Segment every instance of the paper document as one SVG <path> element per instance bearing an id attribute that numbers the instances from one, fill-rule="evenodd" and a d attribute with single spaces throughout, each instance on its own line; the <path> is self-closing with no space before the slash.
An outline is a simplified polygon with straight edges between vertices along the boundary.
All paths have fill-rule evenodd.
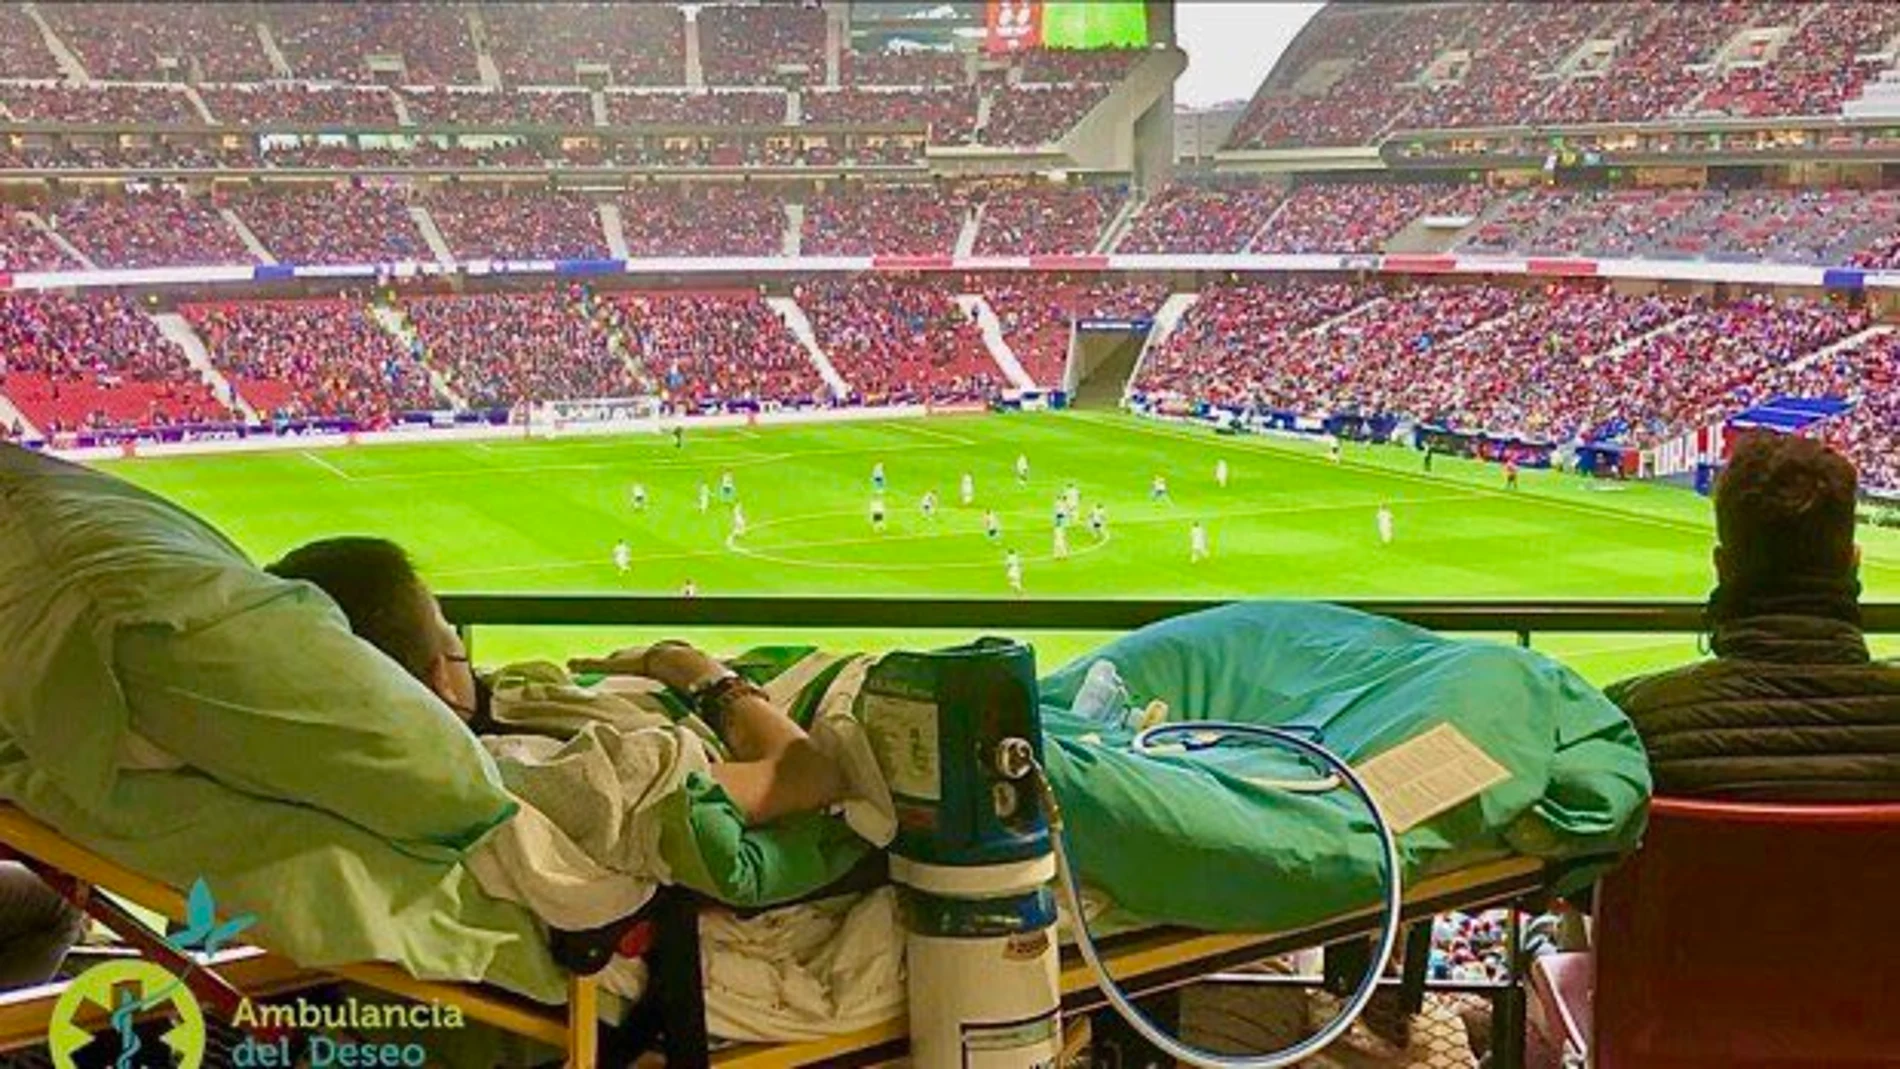
<path id="1" fill-rule="evenodd" d="M 1510 772 L 1449 723 L 1443 723 L 1370 759 L 1355 768 L 1394 833 L 1399 834 L 1473 797 L 1510 777 Z"/>

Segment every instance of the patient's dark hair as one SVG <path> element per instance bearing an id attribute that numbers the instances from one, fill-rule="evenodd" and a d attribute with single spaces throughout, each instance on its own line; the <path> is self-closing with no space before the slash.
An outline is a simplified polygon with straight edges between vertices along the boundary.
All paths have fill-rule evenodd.
<path id="1" fill-rule="evenodd" d="M 391 541 L 367 537 L 342 537 L 311 542 L 295 549 L 265 570 L 279 577 L 307 581 L 322 589 L 346 615 L 352 631 L 404 667 L 410 674 L 425 681 L 436 652 L 428 592 L 403 549 Z"/>
<path id="2" fill-rule="evenodd" d="M 1854 569 L 1854 535 L 1857 486 L 1855 469 L 1845 458 L 1813 439 L 1759 432 L 1739 441 L 1714 490 L 1718 538 L 1725 555 L 1724 580 L 1772 586 L 1786 579 L 1850 577 Z"/>

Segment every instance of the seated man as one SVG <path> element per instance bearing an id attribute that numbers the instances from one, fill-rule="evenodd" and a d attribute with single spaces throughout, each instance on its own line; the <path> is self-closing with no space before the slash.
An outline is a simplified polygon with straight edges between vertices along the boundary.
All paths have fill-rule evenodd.
<path id="1" fill-rule="evenodd" d="M 1900 800 L 1900 665 L 1872 661 L 1858 623 L 1859 551 L 1854 541 L 1856 473 L 1846 460 L 1812 439 L 1764 434 L 1740 443 L 1714 491 L 1718 543 L 1713 556 L 1719 583 L 1707 607 L 1715 659 L 1614 685 L 1605 692 L 1630 716 L 1646 744 L 1658 794 L 1783 801 L 1862 802 Z"/>
<path id="2" fill-rule="evenodd" d="M 681 643 L 663 643 L 649 648 L 624 650 L 588 665 L 598 670 L 650 678 L 689 698 L 693 707 L 726 745 L 733 759 L 713 765 L 710 774 L 751 824 L 766 824 L 791 815 L 820 811 L 841 800 L 845 782 L 836 766 L 815 747 L 805 731 L 771 704 L 764 692 L 698 650 Z M 474 675 L 463 645 L 402 549 L 386 540 L 338 537 L 301 546 L 267 569 L 280 577 L 307 581 L 325 591 L 344 613 L 353 631 L 425 684 L 480 735 L 504 733 L 493 714 L 491 691 Z"/>

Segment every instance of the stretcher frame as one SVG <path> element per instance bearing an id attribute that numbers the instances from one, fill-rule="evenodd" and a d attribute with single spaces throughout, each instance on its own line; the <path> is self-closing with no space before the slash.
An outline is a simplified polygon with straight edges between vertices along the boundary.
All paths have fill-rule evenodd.
<path id="1" fill-rule="evenodd" d="M 371 963 L 305 969 L 262 948 L 247 947 L 199 960 L 192 987 L 213 1014 L 235 1005 L 236 996 L 274 997 L 345 981 L 404 998 L 458 1006 L 467 1018 L 560 1050 L 568 1069 L 593 1069 L 603 1058 L 599 989 L 592 976 L 571 976 L 566 1006 L 549 1006 L 483 985 L 419 980 L 392 964 Z M 675 1030 L 665 1048 L 669 1069 L 782 1069 L 818 1065 L 841 1067 L 883 1064 L 903 1057 L 907 1048 L 907 1022 L 901 1018 L 854 1032 L 800 1043 L 733 1045 L 710 1050 L 706 1042 L 695 911 L 708 904 L 682 894 L 669 899 L 669 926 L 693 936 L 669 940 L 673 950 L 649 961 L 654 985 L 649 997 L 664 996 L 663 1015 L 672 1022 L 697 1018 L 700 1027 Z M 1297 930 L 1236 934 L 1156 928 L 1102 940 L 1105 962 L 1132 997 L 1160 995 L 1233 969 L 1306 948 L 1335 943 L 1371 932 L 1377 924 L 1377 908 L 1366 907 Z M 95 918 L 143 952 L 161 959 L 170 953 L 151 930 L 107 897 L 90 893 L 97 888 L 175 920 L 185 919 L 185 898 L 177 889 L 113 863 L 11 805 L 0 804 L 0 849 L 38 871 Z M 1406 890 L 1404 917 L 1413 922 L 1452 909 L 1470 910 L 1538 897 L 1547 890 L 1551 867 L 1536 858 L 1503 858 L 1422 880 Z M 54 984 L 0 996 L 0 1052 L 43 1043 L 62 984 Z M 1064 1015 L 1089 1013 L 1107 1005 L 1090 972 L 1073 954 L 1064 954 L 1061 982 Z M 612 1062 L 631 1062 L 626 1047 L 619 1047 Z"/>

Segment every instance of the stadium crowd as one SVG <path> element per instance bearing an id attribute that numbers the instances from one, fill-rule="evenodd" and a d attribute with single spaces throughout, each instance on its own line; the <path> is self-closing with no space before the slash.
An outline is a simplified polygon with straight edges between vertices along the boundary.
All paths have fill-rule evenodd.
<path id="1" fill-rule="evenodd" d="M 482 13 L 489 51 L 507 85 L 576 85 L 578 64 L 605 65 L 612 84 L 642 86 L 681 86 L 685 84 L 685 20 L 679 9 L 669 4 L 535 1 L 485 5 Z"/>
<path id="2" fill-rule="evenodd" d="M 395 188 L 383 189 L 350 185 L 334 185 L 283 190 L 254 190 L 230 196 L 230 206 L 278 261 L 300 264 L 362 263 L 429 260 L 434 259 L 409 213 L 407 191 Z"/>
<path id="3" fill-rule="evenodd" d="M 846 50 L 840 54 L 841 79 L 847 83 L 860 85 L 933 86 L 961 85 L 966 81 L 965 60 L 960 54 L 940 52 L 899 52 L 895 51 L 865 52 Z"/>
<path id="4" fill-rule="evenodd" d="M 93 196 L 65 199 L 48 207 L 43 219 L 101 268 L 145 268 L 190 265 L 250 264 L 256 260 L 214 205 L 178 189 L 160 187 L 115 197 Z"/>
<path id="5" fill-rule="evenodd" d="M 779 83 L 781 66 L 802 66 L 807 74 L 800 80 L 811 84 L 822 80 L 826 65 L 825 11 L 822 7 L 787 4 L 767 4 L 755 6 L 711 5 L 701 8 L 699 18 L 701 61 L 707 86 L 769 85 Z"/>
<path id="6" fill-rule="evenodd" d="M 20 293 L 0 298 L 0 388 L 26 418 L 46 434 L 59 435 L 81 432 L 230 422 L 231 413 L 190 366 L 183 353 L 162 335 L 154 321 L 129 300 L 114 296 L 86 298 Z"/>
<path id="7" fill-rule="evenodd" d="M 1073 322 L 1089 318 L 1124 320 L 1151 318 L 1168 296 L 1169 288 L 1166 283 L 1095 280 L 1059 276 L 1022 282 L 1009 275 L 965 281 L 965 291 L 981 294 L 997 316 L 1005 341 L 1033 382 L 1047 390 L 1062 386 Z"/>
<path id="8" fill-rule="evenodd" d="M 398 117 L 390 94 L 383 89 L 346 87 L 320 88 L 299 85 L 229 86 L 200 86 L 197 91 L 217 124 L 251 127 L 316 125 L 321 126 L 371 126 L 388 128 L 396 125 Z"/>
<path id="9" fill-rule="evenodd" d="M 987 123 L 978 134 L 977 140 L 983 145 L 1036 147 L 1059 140 L 1092 108 L 1109 93 L 1108 85 L 1020 85 L 999 90 L 994 97 Z"/>
<path id="10" fill-rule="evenodd" d="M 1245 252 L 1283 201 L 1280 189 L 1248 184 L 1205 184 L 1173 181 L 1143 206 L 1115 251 L 1122 253 L 1145 254 L 1213 254 Z"/>
<path id="11" fill-rule="evenodd" d="M 11 272 L 61 269 L 74 266 L 72 259 L 37 226 L 31 223 L 23 210 L 12 206 L 0 206 L 0 270 Z"/>
<path id="12" fill-rule="evenodd" d="M 1076 255 L 1093 253 L 1106 227 L 1128 195 L 1125 189 L 1117 186 L 997 182 L 982 188 L 982 218 L 975 245 L 977 255 Z"/>
<path id="13" fill-rule="evenodd" d="M 414 122 L 421 125 L 509 127 L 518 126 L 587 127 L 594 125 L 593 105 L 589 93 L 574 91 L 520 91 L 508 92 L 443 89 L 404 89 L 399 95 Z"/>
<path id="14" fill-rule="evenodd" d="M 610 122 L 616 125 L 747 126 L 780 126 L 785 123 L 787 98 L 784 92 L 763 90 L 725 90 L 695 93 L 667 92 L 615 92 L 607 96 Z"/>
<path id="15" fill-rule="evenodd" d="M 603 323 L 643 368 L 646 378 L 662 390 L 666 403 L 676 411 L 704 411 L 831 403 L 831 395 L 808 355 L 776 313 L 756 293 L 721 291 L 674 293 L 615 293 L 601 298 Z"/>
<path id="16" fill-rule="evenodd" d="M 849 280 L 825 279 L 798 284 L 793 295 L 807 314 L 820 345 L 851 390 L 851 399 L 862 404 L 982 402 L 1002 388 L 1001 375 L 972 318 L 957 306 L 949 289 L 919 281 L 900 280 L 881 276 L 862 276 Z"/>
<path id="17" fill-rule="evenodd" d="M 425 370 L 363 305 L 342 299 L 319 300 L 265 301 L 183 305 L 179 310 L 202 339 L 212 360 L 236 392 L 263 419 L 277 423 L 313 419 L 347 419 L 368 430 L 386 426 L 405 413 L 441 407 Z"/>
<path id="18" fill-rule="evenodd" d="M 448 298 L 418 298 L 401 305 L 415 331 L 417 357 L 447 376 L 451 388 L 472 408 L 489 409 L 536 401 L 634 396 L 640 392 L 629 370 L 622 345 L 610 342 L 593 297 L 580 286 L 556 291 L 476 295 Z"/>
<path id="19" fill-rule="evenodd" d="M 204 120 L 184 94 L 174 87 L 86 86 L 32 84 L 0 86 L 0 102 L 13 119 L 31 122 L 87 124 L 125 123 L 158 126 L 203 125 Z"/>
<path id="20" fill-rule="evenodd" d="M 456 259 L 601 259 L 609 254 L 595 201 L 585 194 L 539 188 L 491 188 L 462 186 L 439 189 L 430 195 L 425 207 Z"/>
<path id="21" fill-rule="evenodd" d="M 808 92 L 802 95 L 802 120 L 807 125 L 895 125 L 923 127 L 930 131 L 930 143 L 942 145 L 966 144 L 973 138 L 979 101 L 973 91 L 960 89 L 881 89 L 871 90 L 846 88 L 837 90 Z"/>
<path id="22" fill-rule="evenodd" d="M 260 82 L 275 76 L 256 32 L 256 12 L 245 4 L 134 2 L 77 2 L 46 5 L 38 10 L 92 78 L 115 81 L 157 81 L 177 72 L 161 68 L 159 56 L 196 64 L 203 80 L 211 82 Z M 35 31 L 30 45 L 51 58 Z M 0 64 L 9 78 L 32 72 L 16 72 L 11 65 Z"/>
<path id="23" fill-rule="evenodd" d="M 1423 215 L 1472 218 L 1482 212 L 1493 193 L 1482 185 L 1418 185 L 1375 183 L 1310 184 L 1294 190 L 1274 217 L 1274 225 L 1258 234 L 1251 251 L 1290 254 L 1333 252 L 1348 253 L 1381 251 L 1387 241 Z"/>
<path id="24" fill-rule="evenodd" d="M 748 185 L 706 184 L 700 186 L 654 184 L 641 186 L 616 200 L 629 255 L 639 257 L 718 256 L 781 256 L 787 222 L 781 201 Z"/>
<path id="25" fill-rule="evenodd" d="M 831 186 L 806 202 L 801 251 L 806 255 L 862 256 L 867 255 L 927 256 L 952 254 L 971 207 L 959 187 L 940 185 L 871 185 L 855 183 Z"/>
<path id="26" fill-rule="evenodd" d="M 268 24 L 273 40 L 298 78 L 361 83 L 378 81 L 370 65 L 371 56 L 400 56 L 403 85 L 472 85 L 481 83 L 477 59 L 466 10 L 459 4 L 336 4 L 317 2 L 292 2 L 261 5 L 256 9 Z"/>

